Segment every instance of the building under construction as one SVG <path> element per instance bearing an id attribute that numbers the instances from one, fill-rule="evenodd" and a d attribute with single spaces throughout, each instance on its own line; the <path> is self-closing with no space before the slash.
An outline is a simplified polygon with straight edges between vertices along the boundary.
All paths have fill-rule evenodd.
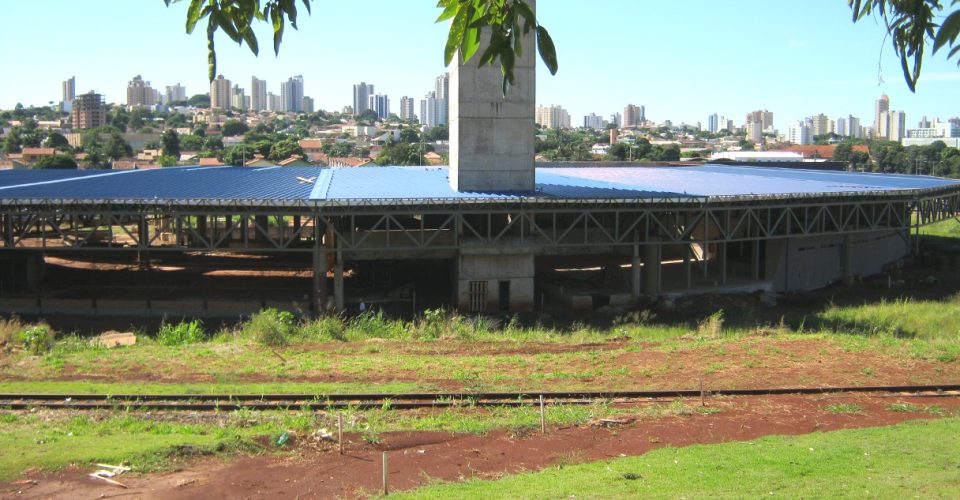
<path id="1" fill-rule="evenodd" d="M 530 49 L 515 61 L 516 82 L 504 96 L 499 69 L 455 62 L 450 69 L 450 167 L 281 168 L 185 167 L 138 171 L 0 171 L 0 312 L 235 316 L 269 306 L 315 311 L 347 308 L 361 301 L 417 307 L 445 303 L 469 312 L 534 310 L 547 302 L 584 310 L 609 303 L 628 305 L 644 295 L 757 290 L 787 291 L 816 288 L 841 279 L 877 273 L 912 250 L 911 228 L 959 214 L 960 182 L 929 177 L 711 165 L 691 167 L 608 166 L 586 167 L 534 166 L 534 54 Z M 522 45 L 534 47 L 532 31 Z"/>

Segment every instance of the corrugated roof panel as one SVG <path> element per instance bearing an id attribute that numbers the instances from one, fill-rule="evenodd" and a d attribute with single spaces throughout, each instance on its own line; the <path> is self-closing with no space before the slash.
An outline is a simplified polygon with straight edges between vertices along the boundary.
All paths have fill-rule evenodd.
<path id="1" fill-rule="evenodd" d="M 349 168 L 333 167 L 331 181 L 325 197 L 317 199 L 336 200 L 384 199 L 504 199 L 518 196 L 518 193 L 502 193 L 458 192 L 450 187 L 448 179 L 448 169 L 444 167 L 359 167 Z"/>
<path id="2" fill-rule="evenodd" d="M 16 187 L 0 188 L 0 198 L 13 199 L 32 199 L 36 198 L 90 200 L 115 199 L 140 200 L 252 199 L 257 200 L 284 200 L 307 199 L 321 171 L 319 167 L 252 168 L 246 167 L 178 167 L 160 169 L 114 172 L 113 175 L 87 176 L 42 182 Z"/>
<path id="3" fill-rule="evenodd" d="M 716 165 L 693 167 L 607 167 L 601 165 L 586 167 L 541 167 L 536 170 L 536 192 L 457 192 L 449 186 L 447 167 L 260 167 L 184 167 L 128 171 L 85 171 L 15 170 L 0 172 L 0 199 L 107 200 L 255 200 L 272 201 L 308 200 L 349 202 L 355 200 L 506 200 L 530 197 L 604 199 L 656 198 L 851 193 L 933 188 L 960 185 L 956 180 L 916 176 Z"/>

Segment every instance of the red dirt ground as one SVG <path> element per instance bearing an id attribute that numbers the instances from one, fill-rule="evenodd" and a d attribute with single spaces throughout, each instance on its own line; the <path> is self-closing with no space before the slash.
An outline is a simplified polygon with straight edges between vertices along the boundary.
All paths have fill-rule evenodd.
<path id="1" fill-rule="evenodd" d="M 953 397 L 932 397 L 849 395 L 795 396 L 709 398 L 707 405 L 721 412 L 707 415 L 694 411 L 699 401 L 686 401 L 690 414 L 655 417 L 637 413 L 635 422 L 610 428 L 595 425 L 550 427 L 545 436 L 536 431 L 520 436 L 501 430 L 484 436 L 429 432 L 382 433 L 380 445 L 367 444 L 356 435 L 348 435 L 345 455 L 339 455 L 331 443 L 315 443 L 310 438 L 294 439 L 295 454 L 266 454 L 228 459 L 211 458 L 182 461 L 174 472 L 141 475 L 130 474 L 117 478 L 130 487 L 126 490 L 88 478 L 90 470 L 70 469 L 59 472 L 24 476 L 36 483 L 0 484 L 2 498 L 105 498 L 119 496 L 145 498 L 323 498 L 364 496 L 379 493 L 382 451 L 389 451 L 391 489 L 409 489 L 438 481 L 459 481 L 470 477 L 491 478 L 545 467 L 641 454 L 660 447 L 747 440 L 767 435 L 792 435 L 841 429 L 887 425 L 912 419 L 937 417 L 929 413 L 899 413 L 888 410 L 890 403 L 905 402 L 921 406 L 939 406 L 946 414 L 960 410 L 960 399 Z M 824 410 L 827 405 L 851 402 L 863 408 L 861 413 L 840 414 Z"/>

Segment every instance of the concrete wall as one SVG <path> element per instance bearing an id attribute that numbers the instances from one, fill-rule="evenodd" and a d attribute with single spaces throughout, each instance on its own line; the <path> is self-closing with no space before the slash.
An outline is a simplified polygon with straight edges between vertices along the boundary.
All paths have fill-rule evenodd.
<path id="1" fill-rule="evenodd" d="M 510 298 L 509 311 L 528 311 L 534 309 L 534 279 L 535 271 L 533 254 L 495 255 L 460 255 L 458 261 L 457 284 L 457 304 L 461 310 L 467 312 L 471 311 L 470 294 L 470 281 L 486 281 L 486 312 L 494 313 L 500 310 L 499 303 L 499 282 L 510 281 Z"/>
<path id="2" fill-rule="evenodd" d="M 535 187 L 534 174 L 535 80 L 536 46 L 535 32 L 531 30 L 522 40 L 523 55 L 515 60 L 514 82 L 505 98 L 502 92 L 502 76 L 498 65 L 478 67 L 479 53 L 465 65 L 459 61 L 459 52 L 450 66 L 449 127 L 450 134 L 449 181 L 452 188 L 459 191 L 522 190 L 532 191 Z M 486 45 L 489 35 L 488 29 L 483 35 L 482 47 Z M 531 8 L 535 8 L 535 1 L 528 0 Z"/>
<path id="3" fill-rule="evenodd" d="M 886 231 L 867 233 L 773 240 L 767 241 L 765 269 L 767 278 L 772 280 L 775 291 L 809 290 L 825 286 L 840 280 L 846 276 L 866 276 L 880 273 L 884 266 L 909 254 L 910 249 L 906 232 Z M 845 241 L 850 243 L 849 259 L 846 254 Z M 848 263 L 849 269 L 844 268 Z"/>

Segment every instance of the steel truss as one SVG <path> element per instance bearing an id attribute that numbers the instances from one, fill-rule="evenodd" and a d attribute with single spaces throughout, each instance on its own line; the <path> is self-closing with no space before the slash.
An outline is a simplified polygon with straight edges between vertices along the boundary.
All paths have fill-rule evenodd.
<path id="1" fill-rule="evenodd" d="M 352 205 L 292 203 L 180 203 L 58 203 L 46 201 L 0 205 L 2 246 L 6 250 L 44 251 L 255 252 L 279 253 L 333 250 L 352 259 L 373 255 L 385 258 L 412 258 L 431 252 L 452 252 L 512 247 L 517 250 L 544 253 L 576 253 L 617 252 L 648 244 L 731 242 L 909 229 L 960 215 L 960 187 L 917 192 L 823 198 L 766 198 L 647 200 L 626 200 L 595 202 L 563 200 L 499 201 L 482 203 L 357 203 Z"/>

